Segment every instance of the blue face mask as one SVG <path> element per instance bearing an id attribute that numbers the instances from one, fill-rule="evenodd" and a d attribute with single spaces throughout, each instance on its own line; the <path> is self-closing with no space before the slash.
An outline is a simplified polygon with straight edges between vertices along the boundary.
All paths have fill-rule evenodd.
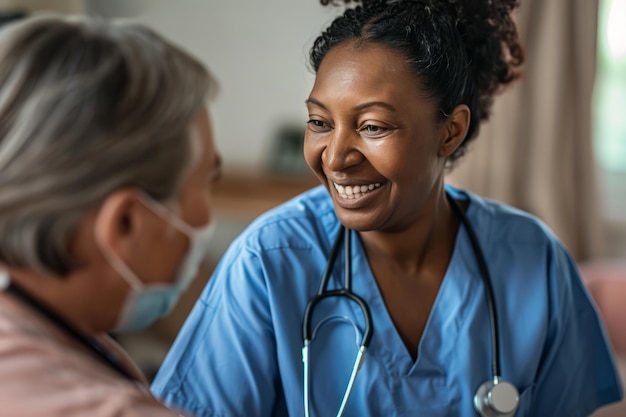
<path id="1" fill-rule="evenodd" d="M 193 228 L 164 206 L 148 197 L 144 197 L 142 201 L 147 207 L 189 238 L 189 248 L 181 261 L 175 278 L 171 283 L 163 284 L 144 284 L 138 277 L 117 255 L 107 251 L 102 251 L 110 264 L 130 286 L 131 290 L 127 296 L 115 326 L 112 332 L 121 332 L 142 330 L 150 326 L 153 322 L 169 313 L 176 304 L 181 295 L 185 291 L 196 276 L 203 261 L 206 257 L 214 229 L 214 222 L 200 228 Z"/>

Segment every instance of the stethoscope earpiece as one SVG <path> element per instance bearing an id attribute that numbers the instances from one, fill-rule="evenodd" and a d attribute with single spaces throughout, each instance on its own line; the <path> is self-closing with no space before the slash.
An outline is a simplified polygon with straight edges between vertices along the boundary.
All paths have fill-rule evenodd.
<path id="1" fill-rule="evenodd" d="M 517 409 L 519 401 L 519 396 L 518 391 L 515 386 L 508 382 L 502 380 L 498 377 L 494 377 L 494 379 L 487 381 L 480 386 L 477 391 L 474 398 L 474 407 L 481 417 L 513 417 Z"/>

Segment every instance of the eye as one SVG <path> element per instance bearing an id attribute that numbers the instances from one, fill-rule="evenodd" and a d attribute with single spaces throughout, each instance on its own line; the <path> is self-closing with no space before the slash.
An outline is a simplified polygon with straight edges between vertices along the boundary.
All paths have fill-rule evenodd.
<path id="1" fill-rule="evenodd" d="M 372 133 L 374 134 L 379 132 L 383 129 L 379 126 L 372 125 L 368 125 L 366 126 L 362 129 L 368 132 L 366 133 Z"/>
<path id="2" fill-rule="evenodd" d="M 366 136 L 371 138 L 375 138 L 382 137 L 389 133 L 391 129 L 379 125 L 371 124 L 366 124 L 358 129 L 359 133 Z"/>
<path id="3" fill-rule="evenodd" d="M 311 119 L 307 121 L 307 125 L 309 129 L 310 130 L 316 133 L 323 133 L 327 132 L 331 130 L 331 127 L 325 122 L 321 120 L 317 119 Z"/>

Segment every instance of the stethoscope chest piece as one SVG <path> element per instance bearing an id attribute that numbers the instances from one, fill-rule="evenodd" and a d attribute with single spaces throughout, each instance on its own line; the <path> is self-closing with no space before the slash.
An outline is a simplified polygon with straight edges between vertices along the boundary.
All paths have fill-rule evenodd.
<path id="1" fill-rule="evenodd" d="M 508 382 L 503 381 L 496 377 L 492 380 L 487 381 L 479 387 L 474 398 L 474 405 L 477 412 L 483 417 L 513 417 L 517 409 L 519 401 L 519 395 L 515 386 Z"/>

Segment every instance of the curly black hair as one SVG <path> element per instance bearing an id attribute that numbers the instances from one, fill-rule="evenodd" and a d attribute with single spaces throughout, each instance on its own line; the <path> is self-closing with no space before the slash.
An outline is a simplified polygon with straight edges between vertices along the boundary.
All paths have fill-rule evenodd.
<path id="1" fill-rule="evenodd" d="M 446 118 L 458 104 L 466 104 L 471 110 L 470 124 L 465 140 L 448 159 L 449 167 L 464 154 L 468 143 L 476 137 L 481 122 L 489 118 L 494 96 L 505 86 L 520 77 L 525 54 L 511 13 L 518 6 L 519 0 L 320 0 L 322 5 L 351 5 L 316 39 L 310 51 L 310 64 L 316 73 L 329 49 L 345 41 L 371 42 L 386 45 L 404 54 L 427 93 L 439 103 L 441 118 Z"/>

